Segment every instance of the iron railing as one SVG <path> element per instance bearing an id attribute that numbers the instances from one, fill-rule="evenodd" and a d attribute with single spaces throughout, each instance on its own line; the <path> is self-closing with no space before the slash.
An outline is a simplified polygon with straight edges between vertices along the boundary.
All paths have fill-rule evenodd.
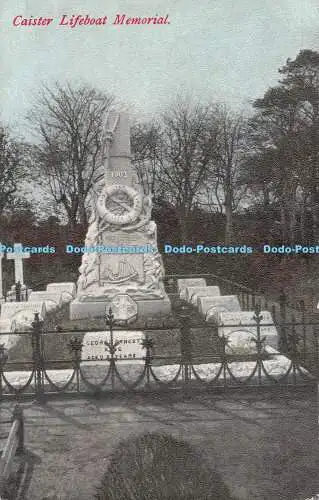
<path id="1" fill-rule="evenodd" d="M 105 338 L 103 342 L 107 353 L 106 358 L 97 362 L 82 359 L 83 340 L 86 330 L 63 331 L 61 327 L 47 331 L 37 313 L 30 332 L 19 332 L 20 337 L 29 348 L 29 356 L 19 361 L 12 359 L 2 343 L 0 347 L 0 399 L 34 397 L 39 399 L 58 394 L 82 395 L 87 394 L 108 394 L 123 391 L 150 391 L 192 388 L 223 389 L 247 387 L 294 387 L 316 383 L 319 379 L 319 347 L 318 336 L 319 324 L 300 322 L 292 317 L 291 322 L 281 323 L 279 330 L 285 333 L 284 338 L 280 332 L 280 352 L 267 348 L 262 333 L 262 327 L 269 326 L 262 322 L 261 306 L 257 303 L 253 315 L 255 334 L 251 336 L 255 345 L 254 349 L 240 354 L 231 350 L 226 336 L 219 336 L 216 325 L 193 328 L 190 320 L 192 312 L 187 304 L 179 308 L 177 325 L 173 328 L 147 326 L 143 342 L 144 356 L 134 359 L 140 363 L 123 364 L 123 360 L 119 356 L 119 342 L 114 339 L 114 332 L 131 330 L 136 331 L 136 326 L 125 325 L 121 326 L 116 323 L 111 308 L 105 316 Z M 168 340 L 174 334 L 177 338 L 174 353 L 163 352 L 163 342 L 155 338 L 165 335 Z M 48 351 L 47 346 L 49 339 L 61 344 L 59 359 Z M 205 349 L 198 350 L 196 344 L 200 335 L 206 335 Z M 241 330 L 250 330 L 252 325 L 239 324 L 234 326 Z"/>

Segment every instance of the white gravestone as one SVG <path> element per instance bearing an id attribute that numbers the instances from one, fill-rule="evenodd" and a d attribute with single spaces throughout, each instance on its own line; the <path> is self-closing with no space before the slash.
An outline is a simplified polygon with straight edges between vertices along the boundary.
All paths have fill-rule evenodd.
<path id="1" fill-rule="evenodd" d="M 219 314 L 222 312 L 227 312 L 240 311 L 241 307 L 237 296 L 223 296 L 219 297 L 216 297 L 216 299 L 222 299 L 224 300 L 219 300 L 209 303 L 204 306 L 204 310 L 205 310 L 204 314 L 206 322 L 211 323 L 218 323 Z M 201 296 L 198 300 L 202 300 Z"/>
<path id="2" fill-rule="evenodd" d="M 21 243 L 17 243 L 15 244 L 14 245 L 14 252 L 8 253 L 7 254 L 7 259 L 12 260 L 14 260 L 15 274 L 15 283 L 20 282 L 21 285 L 25 284 L 24 283 L 23 268 L 23 260 L 30 257 L 30 253 L 28 252 L 24 252 L 22 248 L 23 248 Z"/>
<path id="3" fill-rule="evenodd" d="M 217 286 L 195 287 L 191 286 L 193 287 L 187 287 L 186 290 L 186 300 L 191 303 L 195 306 L 197 305 L 197 301 L 199 297 L 214 296 L 220 296 L 220 288 Z"/>
<path id="4" fill-rule="evenodd" d="M 115 355 L 118 360 L 120 360 L 120 364 L 144 364 L 144 360 L 137 359 L 145 357 L 145 350 L 142 345 L 145 336 L 142 331 L 114 331 L 113 333 L 113 342 L 119 342 Z M 104 362 L 110 359 L 110 352 L 105 342 L 110 342 L 110 332 L 101 332 L 89 332 L 85 334 L 83 339 L 82 358 L 83 362 L 91 360 L 98 362 Z"/>
<path id="5" fill-rule="evenodd" d="M 1 304 L 1 309 L 0 320 L 5 319 L 13 319 L 16 314 L 21 311 L 26 311 L 26 310 L 30 311 L 34 314 L 39 312 L 39 319 L 43 320 L 46 313 L 46 309 L 44 301 L 39 301 L 37 302 L 14 302 Z"/>
<path id="6" fill-rule="evenodd" d="M 238 299 L 237 295 L 222 295 L 220 296 L 199 296 L 197 301 L 197 305 L 199 312 L 202 316 L 206 316 L 208 310 L 212 307 L 227 307 L 229 306 L 234 308 L 229 311 L 240 311 L 241 309 Z"/>
<path id="7" fill-rule="evenodd" d="M 10 333 L 15 331 L 16 329 L 16 324 L 15 320 L 9 319 L 4 319 L 0 320 L 0 332 L 3 333 Z M 1 336 L 0 339 L 1 341 Z"/>
<path id="8" fill-rule="evenodd" d="M 61 292 L 35 291 L 30 294 L 28 302 L 43 301 L 45 302 L 46 308 L 47 311 L 51 311 L 56 309 L 62 306 L 62 299 Z"/>
<path id="9" fill-rule="evenodd" d="M 178 279 L 177 282 L 178 294 L 181 299 L 185 299 L 186 297 L 186 288 L 192 286 L 206 287 L 206 280 L 203 278 L 184 278 L 182 279 Z"/>
<path id="10" fill-rule="evenodd" d="M 62 302 L 67 303 L 74 299 L 76 295 L 76 287 L 75 283 L 71 282 L 64 282 L 60 283 L 51 283 L 47 285 L 47 287 L 46 291 L 52 293 L 61 293 Z"/>
<path id="11" fill-rule="evenodd" d="M 16 331 L 23 331 L 31 328 L 35 317 L 35 313 L 39 313 L 39 319 L 42 320 L 45 318 L 46 313 L 46 309 L 44 301 L 37 302 L 15 302 L 5 303 L 1 305 L 1 311 L 0 320 L 4 319 L 8 319 L 16 321 Z"/>
<path id="12" fill-rule="evenodd" d="M 9 350 L 10 349 L 17 343 L 19 339 L 19 335 L 14 335 L 13 333 L 17 331 L 17 325 L 15 320 L 7 319 L 3 320 L 0 320 L 0 333 L 4 334 L 6 333 L 9 335 L 0 335 L 0 344 L 4 345 L 5 349 Z"/>
<path id="13" fill-rule="evenodd" d="M 247 336 L 243 334 L 248 334 L 250 339 L 257 337 L 257 330 L 256 321 L 253 319 L 255 315 L 254 311 L 242 311 L 238 312 L 220 312 L 219 319 L 218 332 L 221 337 L 223 335 L 227 337 L 231 336 L 234 343 L 237 336 L 237 341 L 242 345 L 246 344 L 246 340 Z M 278 333 L 271 314 L 269 311 L 261 311 L 262 319 L 260 323 L 260 338 L 266 337 L 266 344 L 276 349 L 278 348 Z"/>

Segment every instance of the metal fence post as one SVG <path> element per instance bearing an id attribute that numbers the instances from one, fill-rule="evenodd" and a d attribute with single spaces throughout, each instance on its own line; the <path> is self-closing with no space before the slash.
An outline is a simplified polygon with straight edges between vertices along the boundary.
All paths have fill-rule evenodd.
<path id="1" fill-rule="evenodd" d="M 147 349 L 146 350 L 145 362 L 146 378 L 146 388 L 150 390 L 150 384 L 151 368 L 153 356 L 152 355 L 154 344 L 153 339 L 150 339 L 146 333 L 146 336 L 142 343 L 143 348 Z"/>
<path id="2" fill-rule="evenodd" d="M 33 358 L 35 381 L 35 385 L 36 395 L 38 399 L 42 399 L 44 394 L 43 371 L 44 368 L 43 363 L 43 356 L 41 342 L 41 337 L 43 325 L 43 321 L 39 320 L 39 313 L 35 313 L 35 318 L 32 324 L 33 331 L 32 334 L 32 342 Z"/>
<path id="3" fill-rule="evenodd" d="M 106 324 L 109 328 L 110 336 L 110 342 L 105 343 L 109 350 L 110 354 L 110 359 L 111 381 L 111 386 L 113 392 L 115 388 L 116 358 L 117 360 L 116 354 L 117 348 L 119 344 L 119 342 L 114 342 L 113 332 L 113 328 L 115 324 L 114 317 L 112 310 L 110 306 L 108 313 L 109 314 L 105 314 L 105 320 Z"/>
<path id="4" fill-rule="evenodd" d="M 80 339 L 76 337 L 71 337 L 69 344 L 70 347 L 72 352 L 73 358 L 73 367 L 76 373 L 76 389 L 78 393 L 80 390 L 80 369 L 81 357 L 82 349 L 83 345 L 81 339 Z"/>
<path id="5" fill-rule="evenodd" d="M 263 361 L 263 357 L 265 350 L 265 343 L 266 337 L 261 338 L 261 322 L 263 318 L 261 314 L 261 309 L 259 305 L 257 305 L 255 309 L 255 314 L 253 318 L 255 320 L 256 324 L 257 335 L 255 341 L 257 352 L 257 367 L 258 385 L 261 386 L 262 384 L 262 373 Z"/>
<path id="6" fill-rule="evenodd" d="M 180 327 L 180 334 L 182 363 L 183 365 L 183 377 L 186 384 L 191 378 L 192 353 L 192 345 L 190 333 L 190 315 L 187 307 L 183 306 L 179 311 Z"/>

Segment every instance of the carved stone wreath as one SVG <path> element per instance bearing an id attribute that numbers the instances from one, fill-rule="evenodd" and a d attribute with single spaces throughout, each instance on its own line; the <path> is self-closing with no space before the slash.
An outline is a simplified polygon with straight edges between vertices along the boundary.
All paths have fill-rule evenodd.
<path id="1" fill-rule="evenodd" d="M 143 209 L 143 199 L 142 195 L 132 188 L 128 186 L 118 184 L 114 184 L 104 190 L 104 191 L 100 196 L 97 202 L 97 210 L 100 217 L 110 224 L 121 225 L 132 223 L 139 217 Z M 125 212 L 122 214 L 117 214 L 106 208 L 106 201 L 112 201 L 121 208 Z M 124 193 L 132 202 L 132 206 L 128 206 L 122 199 L 116 196 L 121 195 Z"/>

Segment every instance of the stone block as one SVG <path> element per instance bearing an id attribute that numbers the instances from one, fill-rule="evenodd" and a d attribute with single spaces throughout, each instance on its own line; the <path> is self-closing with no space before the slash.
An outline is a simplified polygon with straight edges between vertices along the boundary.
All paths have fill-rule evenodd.
<path id="1" fill-rule="evenodd" d="M 241 311 L 239 312 L 220 312 L 219 317 L 218 334 L 232 339 L 232 342 L 246 347 L 256 345 L 253 341 L 251 344 L 251 338 L 257 338 L 257 329 L 256 322 L 254 318 L 255 314 L 254 311 Z M 261 311 L 262 319 L 260 325 L 260 338 L 266 337 L 266 344 L 276 349 L 278 348 L 278 333 L 271 314 L 269 311 Z"/>
<path id="2" fill-rule="evenodd" d="M 206 316 L 208 309 L 212 307 L 216 307 L 225 305 L 226 306 L 232 307 L 236 308 L 229 311 L 239 311 L 241 310 L 238 299 L 237 295 L 223 295 L 219 296 L 199 296 L 197 302 L 197 306 L 199 311 L 201 315 Z M 239 304 L 239 309 L 238 307 Z"/>
<path id="3" fill-rule="evenodd" d="M 63 303 L 67 303 L 74 299 L 76 295 L 76 287 L 75 283 L 71 282 L 62 282 L 60 283 L 51 283 L 47 285 L 47 287 L 46 291 L 52 293 L 61 293 L 61 298 Z"/>
<path id="4" fill-rule="evenodd" d="M 206 285 L 206 280 L 203 278 L 185 278 L 181 279 L 177 279 L 177 285 L 178 293 L 180 298 L 185 300 L 186 298 L 186 288 L 192 286 L 205 287 Z"/>
<path id="5" fill-rule="evenodd" d="M 62 305 L 62 297 L 61 292 L 36 291 L 35 291 L 30 294 L 28 302 L 40 301 L 44 301 L 46 306 L 46 311 L 51 311 L 61 307 Z"/>
<path id="6" fill-rule="evenodd" d="M 76 299 L 70 303 L 70 320 L 75 320 L 89 318 L 99 318 L 104 317 L 105 313 L 108 313 L 110 307 L 113 301 L 81 301 Z M 169 298 L 165 297 L 164 299 L 136 300 L 137 308 L 137 320 L 145 320 L 154 318 L 165 319 L 171 313 L 171 304 Z"/>
<path id="7" fill-rule="evenodd" d="M 189 302 L 193 304 L 195 306 L 197 305 L 197 301 L 199 297 L 212 296 L 220 296 L 220 288 L 217 286 L 210 286 L 202 287 L 192 286 L 186 288 L 186 292 L 185 299 Z"/>

